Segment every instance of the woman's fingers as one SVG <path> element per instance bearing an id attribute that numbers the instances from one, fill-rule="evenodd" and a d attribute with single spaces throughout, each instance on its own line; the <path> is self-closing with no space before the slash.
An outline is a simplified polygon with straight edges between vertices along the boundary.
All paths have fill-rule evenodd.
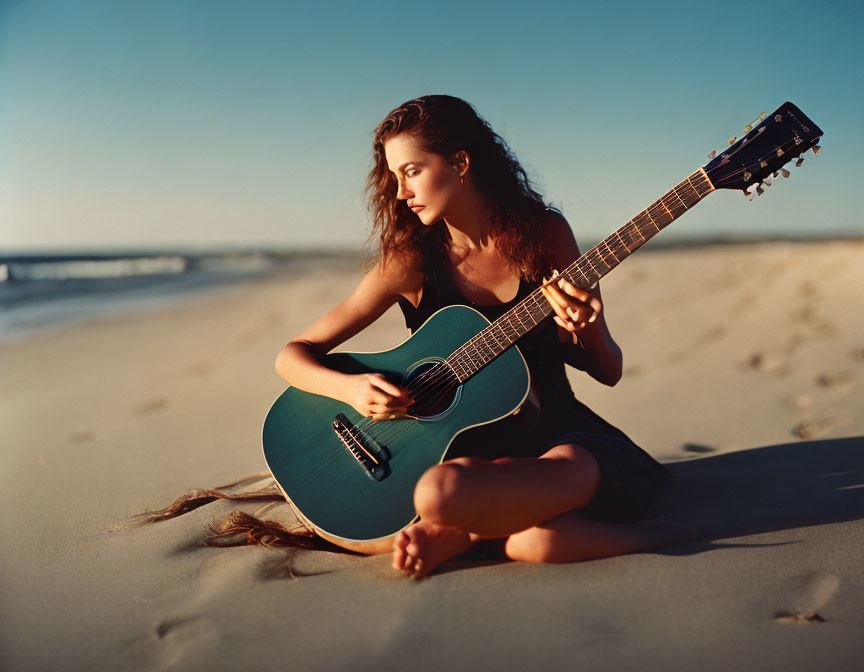
<path id="1" fill-rule="evenodd" d="M 588 292 L 576 287 L 562 278 L 552 283 L 541 285 L 541 291 L 554 310 L 557 324 L 563 328 L 572 332 L 594 322 L 602 308 L 602 302 Z"/>
<path id="2" fill-rule="evenodd" d="M 386 394 L 388 402 L 396 399 L 404 401 L 407 400 L 414 403 L 407 391 L 392 383 L 382 374 L 373 374 L 370 378 L 370 382 L 379 390 Z"/>
<path id="3" fill-rule="evenodd" d="M 574 299 L 586 309 L 586 313 L 590 315 L 588 322 L 593 322 L 602 309 L 602 302 L 588 291 L 578 288 L 563 278 L 559 278 L 558 283 L 558 287 L 565 293 Z"/>
<path id="4" fill-rule="evenodd" d="M 541 291 L 557 315 L 563 319 L 568 319 L 566 312 L 567 301 L 561 297 L 560 293 L 558 294 L 553 293 L 553 286 L 545 285 L 541 287 Z"/>
<path id="5" fill-rule="evenodd" d="M 388 407 L 377 405 L 372 405 L 369 410 L 371 419 L 378 421 L 383 420 L 393 420 L 405 417 L 407 416 L 407 409 L 399 407 Z"/>

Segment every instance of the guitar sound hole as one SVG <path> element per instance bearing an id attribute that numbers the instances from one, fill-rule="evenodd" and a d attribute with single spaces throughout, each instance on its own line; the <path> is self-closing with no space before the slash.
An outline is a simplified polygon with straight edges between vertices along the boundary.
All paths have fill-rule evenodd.
<path id="1" fill-rule="evenodd" d="M 451 369 L 442 360 L 422 362 L 409 371 L 406 377 L 405 386 L 416 402 L 408 409 L 408 413 L 418 418 L 430 418 L 445 413 L 454 403 L 460 390 L 460 386 Z"/>

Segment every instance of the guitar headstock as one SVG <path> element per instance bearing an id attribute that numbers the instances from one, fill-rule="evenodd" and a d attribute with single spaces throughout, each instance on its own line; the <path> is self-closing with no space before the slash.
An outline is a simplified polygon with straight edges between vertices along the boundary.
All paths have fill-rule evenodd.
<path id="1" fill-rule="evenodd" d="M 765 180 L 775 173 L 781 172 L 788 178 L 789 172 L 782 166 L 794 159 L 798 159 L 797 166 L 801 164 L 801 155 L 812 147 L 816 153 L 821 150 L 817 143 L 823 131 L 801 112 L 799 108 L 790 102 L 786 102 L 774 112 L 765 116 L 755 125 L 751 124 L 746 128 L 747 132 L 743 137 L 733 140 L 731 145 L 703 167 L 708 177 L 716 189 L 741 189 L 747 193 L 748 187 Z M 761 186 L 756 189 L 761 193 Z"/>

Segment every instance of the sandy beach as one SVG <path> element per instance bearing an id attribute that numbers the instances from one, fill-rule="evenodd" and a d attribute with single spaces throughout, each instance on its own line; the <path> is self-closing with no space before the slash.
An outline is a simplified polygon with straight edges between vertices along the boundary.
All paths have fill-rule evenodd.
<path id="1" fill-rule="evenodd" d="M 3 451 L 0 571 L 0 668 L 7 670 L 223 670 L 247 669 L 352 670 L 652 670 L 859 670 L 864 652 L 864 311 L 864 240 L 719 245 L 650 251 L 635 255 L 601 283 L 609 328 L 624 352 L 624 377 L 616 387 L 604 387 L 577 370 L 567 370 L 577 396 L 671 468 L 677 478 L 652 507 L 649 517 L 694 529 L 698 540 L 653 552 L 575 564 L 536 565 L 476 557 L 460 557 L 419 582 L 392 570 L 389 557 L 297 552 L 288 573 L 286 550 L 202 547 L 208 524 L 239 508 L 253 514 L 262 505 L 215 502 L 174 520 L 128 530 L 117 525 L 136 513 L 161 508 L 191 489 L 212 487 L 266 469 L 259 437 L 265 413 L 286 384 L 272 370 L 276 354 L 293 335 L 349 293 L 360 277 L 360 268 L 323 269 L 300 278 L 271 277 L 211 291 L 145 313 L 82 323 L 1 346 Z M 342 349 L 381 350 L 403 341 L 408 334 L 396 307 Z M 287 504 L 266 511 L 263 517 L 291 520 Z"/>

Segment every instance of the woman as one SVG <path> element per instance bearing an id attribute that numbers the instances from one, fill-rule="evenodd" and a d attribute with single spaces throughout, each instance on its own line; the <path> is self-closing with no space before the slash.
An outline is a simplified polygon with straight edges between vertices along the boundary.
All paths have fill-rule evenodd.
<path id="1" fill-rule="evenodd" d="M 365 416 L 384 421 L 405 412 L 413 401 L 407 392 L 378 374 L 347 375 L 324 367 L 318 358 L 371 324 L 397 302 L 412 332 L 443 305 L 469 304 L 493 320 L 541 284 L 541 280 L 581 256 L 572 231 L 561 213 L 546 207 L 508 147 L 466 101 L 437 94 L 409 101 L 389 113 L 374 132 L 374 163 L 367 186 L 375 228 L 380 234 L 381 258 L 348 298 L 304 330 L 280 352 L 275 370 L 293 387 L 342 400 Z M 668 540 L 669 534 L 654 526 L 632 524 L 644 511 L 656 489 L 669 477 L 668 472 L 618 430 L 575 400 L 564 373 L 564 361 L 579 368 L 601 383 L 615 386 L 622 374 L 622 355 L 606 324 L 599 287 L 586 292 L 559 278 L 542 289 L 555 314 L 517 343 L 529 366 L 540 413 L 533 434 L 514 421 L 494 439 L 467 431 L 457 456 L 429 469 L 416 484 L 415 505 L 420 520 L 382 545 L 372 543 L 363 553 L 393 552 L 393 567 L 418 579 L 482 539 L 502 539 L 509 558 L 532 562 L 566 562 L 645 550 Z"/>

